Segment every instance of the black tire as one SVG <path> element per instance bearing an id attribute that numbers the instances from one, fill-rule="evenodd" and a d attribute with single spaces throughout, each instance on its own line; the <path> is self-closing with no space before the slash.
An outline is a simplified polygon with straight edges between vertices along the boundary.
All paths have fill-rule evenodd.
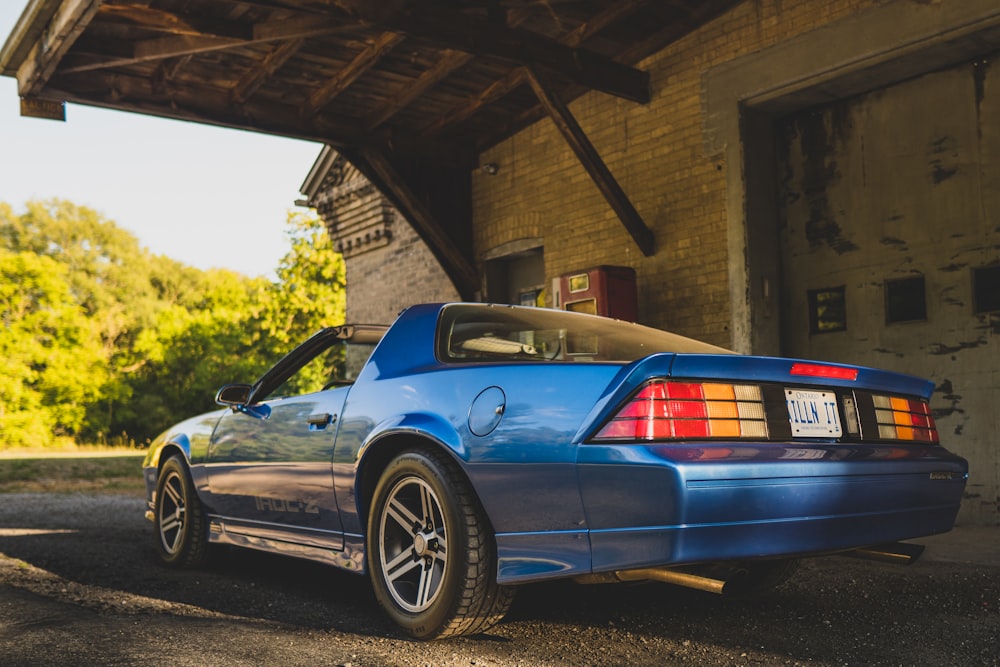
<path id="1" fill-rule="evenodd" d="M 154 544 L 161 560 L 169 566 L 181 568 L 193 568 L 201 565 L 206 561 L 208 546 L 206 520 L 187 467 L 182 458 L 175 455 L 162 464 L 157 483 L 154 510 Z"/>
<path id="2" fill-rule="evenodd" d="M 391 619 L 411 636 L 422 640 L 481 633 L 501 620 L 513 601 L 514 588 L 496 583 L 497 563 L 495 541 L 488 521 L 464 474 L 444 455 L 431 449 L 417 449 L 402 453 L 392 460 L 383 472 L 376 487 L 367 523 L 367 561 L 376 598 Z"/>

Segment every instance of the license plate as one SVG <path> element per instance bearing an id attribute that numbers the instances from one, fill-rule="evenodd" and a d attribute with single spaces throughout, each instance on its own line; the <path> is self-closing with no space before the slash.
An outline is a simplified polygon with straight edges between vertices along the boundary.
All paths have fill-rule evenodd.
<path id="1" fill-rule="evenodd" d="M 837 406 L 836 395 L 831 392 L 823 392 L 795 389 L 785 389 L 789 419 L 793 437 L 814 437 L 821 438 L 840 437 L 843 433 Z"/>

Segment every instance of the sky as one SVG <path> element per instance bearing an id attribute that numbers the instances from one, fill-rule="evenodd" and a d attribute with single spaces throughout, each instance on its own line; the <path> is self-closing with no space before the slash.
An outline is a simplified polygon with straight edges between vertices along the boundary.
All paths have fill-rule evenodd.
<path id="1" fill-rule="evenodd" d="M 67 103 L 65 122 L 21 117 L 16 78 L 0 76 L 0 199 L 21 213 L 27 201 L 59 198 L 93 209 L 137 236 L 142 246 L 197 268 L 229 268 L 250 276 L 272 276 L 278 262 L 289 247 L 283 233 L 288 211 L 294 210 L 300 187 L 321 150 L 321 144 Z M 5 42 L 28 0 L 0 0 L 0 45 Z"/>

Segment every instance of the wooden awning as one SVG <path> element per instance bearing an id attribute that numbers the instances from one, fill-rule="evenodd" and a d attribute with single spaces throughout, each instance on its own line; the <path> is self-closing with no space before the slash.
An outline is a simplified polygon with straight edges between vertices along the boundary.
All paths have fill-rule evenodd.
<path id="1" fill-rule="evenodd" d="M 598 91 L 638 103 L 649 101 L 649 76 L 635 64 L 741 0 L 31 0 L 0 54 L 0 73 L 17 77 L 23 114 L 58 117 L 65 101 L 307 139 L 333 146 L 353 162 L 392 199 L 434 251 L 464 296 L 478 286 L 470 251 L 469 174 L 482 151 L 548 114 L 554 121 L 645 254 L 653 252 L 652 236 L 565 106 L 586 91 Z"/>

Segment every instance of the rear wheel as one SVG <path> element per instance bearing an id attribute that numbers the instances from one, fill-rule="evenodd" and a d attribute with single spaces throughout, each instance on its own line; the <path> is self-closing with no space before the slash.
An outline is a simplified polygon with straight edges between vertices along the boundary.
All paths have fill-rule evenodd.
<path id="1" fill-rule="evenodd" d="M 180 456 L 173 456 L 164 463 L 160 471 L 157 483 L 154 510 L 154 543 L 159 557 L 165 564 L 176 567 L 196 567 L 205 561 L 208 549 L 205 517 L 187 467 Z"/>
<path id="2" fill-rule="evenodd" d="M 484 513 L 464 476 L 442 453 L 420 449 L 402 453 L 390 462 L 377 484 L 368 521 L 368 564 L 376 597 L 391 619 L 413 637 L 423 639 L 472 634 L 484 631 L 500 620 L 512 603 L 514 589 L 496 584 L 496 551 L 493 537 Z"/>

